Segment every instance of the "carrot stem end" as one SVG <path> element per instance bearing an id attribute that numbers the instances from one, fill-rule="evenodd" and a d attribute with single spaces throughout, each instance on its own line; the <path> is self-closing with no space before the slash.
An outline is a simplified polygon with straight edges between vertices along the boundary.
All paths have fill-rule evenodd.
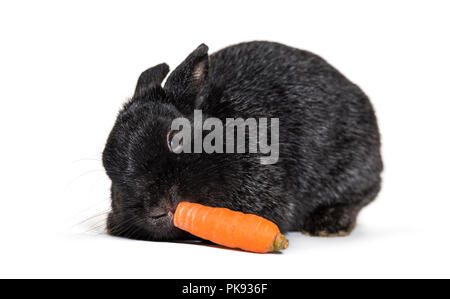
<path id="1" fill-rule="evenodd" d="M 273 251 L 277 251 L 285 249 L 288 247 L 289 241 L 283 234 L 278 234 L 274 242 L 273 247 Z"/>

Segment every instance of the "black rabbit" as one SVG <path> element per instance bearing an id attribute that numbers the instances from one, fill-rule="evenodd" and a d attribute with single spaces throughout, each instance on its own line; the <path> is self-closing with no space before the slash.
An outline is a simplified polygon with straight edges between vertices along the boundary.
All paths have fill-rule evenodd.
<path id="1" fill-rule="evenodd" d="M 282 231 L 300 231 L 315 236 L 343 236 L 351 232 L 361 209 L 375 198 L 381 187 L 382 160 L 380 153 L 380 138 L 375 114 L 367 96 L 356 86 L 320 57 L 308 52 L 272 42 L 250 42 L 231 46 L 209 56 L 207 45 L 201 45 L 171 73 L 163 88 L 161 84 L 169 72 L 169 67 L 163 63 L 143 72 L 138 81 L 134 96 L 124 105 L 111 132 L 103 153 L 103 163 L 111 182 L 112 209 L 107 221 L 108 232 L 113 235 L 146 240 L 163 240 L 191 237 L 172 225 L 172 214 L 179 201 L 190 201 L 259 215 L 276 223 Z M 237 118 L 279 118 L 279 159 L 277 163 L 265 165 L 253 154 L 187 153 L 175 154 L 167 143 L 172 120 L 179 117 L 191 119 L 195 109 L 202 110 L 203 114 L 223 120 L 228 117 Z"/>

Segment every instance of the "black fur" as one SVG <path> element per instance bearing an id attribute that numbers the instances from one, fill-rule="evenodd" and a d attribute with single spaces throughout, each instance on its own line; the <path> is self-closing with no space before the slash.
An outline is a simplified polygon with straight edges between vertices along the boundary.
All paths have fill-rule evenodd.
<path id="1" fill-rule="evenodd" d="M 108 139 L 103 155 L 104 168 L 111 179 L 112 211 L 108 217 L 107 230 L 114 235 L 147 240 L 158 240 L 184 238 L 186 234 L 172 226 L 169 211 L 173 211 L 179 201 L 185 200 L 256 214 L 273 221 L 284 231 L 304 231 L 313 235 L 342 235 L 351 231 L 361 208 L 374 200 L 380 188 L 382 165 L 380 153 L 380 138 L 374 111 L 366 95 L 356 86 L 320 57 L 308 52 L 271 42 L 250 42 L 231 46 L 209 56 L 205 45 L 199 46 L 168 78 L 163 89 L 160 84 L 168 72 L 168 65 L 162 64 L 148 70 L 141 75 L 134 97 L 125 104 Z M 228 117 L 241 118 L 277 117 L 280 121 L 280 158 L 277 164 L 263 166 L 254 154 L 175 154 L 170 152 L 165 141 L 172 120 L 180 115 L 191 119 L 194 108 L 203 110 L 204 114 L 222 119 Z"/>

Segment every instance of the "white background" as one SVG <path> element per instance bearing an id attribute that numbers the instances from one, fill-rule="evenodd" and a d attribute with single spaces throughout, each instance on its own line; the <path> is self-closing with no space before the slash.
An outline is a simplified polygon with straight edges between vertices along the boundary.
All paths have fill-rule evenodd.
<path id="1" fill-rule="evenodd" d="M 1 199 L 0 212 L 0 277 L 102 277 L 195 278 L 378 277 L 450 277 L 450 269 L 449 114 L 450 103 L 449 80 L 450 74 L 449 3 L 444 1 L 227 1 L 122 1 L 2 1 L 0 5 L 0 138 Z M 351 237 L 340 239 L 316 239 L 289 232 L 290 248 L 281 254 L 260 255 L 198 245 L 130 241 L 101 234 L 103 216 L 109 204 L 109 182 L 100 163 L 101 151 L 121 104 L 131 95 L 140 72 L 158 63 L 166 62 L 173 68 L 201 42 L 209 45 L 211 53 L 227 45 L 250 40 L 272 40 L 314 52 L 325 58 L 361 87 L 371 98 L 376 109 L 382 134 L 385 166 L 383 189 L 376 202 L 362 212 L 357 229 Z"/>

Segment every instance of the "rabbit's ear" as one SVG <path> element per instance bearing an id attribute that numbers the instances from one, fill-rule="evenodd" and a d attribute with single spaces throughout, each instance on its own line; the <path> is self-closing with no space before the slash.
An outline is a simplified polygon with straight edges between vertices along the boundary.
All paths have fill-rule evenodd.
<path id="1" fill-rule="evenodd" d="M 160 86 L 162 82 L 169 72 L 169 67 L 166 63 L 162 63 L 148 69 L 141 74 L 138 80 L 137 85 L 135 91 L 135 96 L 143 95 L 151 88 L 156 86 Z"/>
<path id="2" fill-rule="evenodd" d="M 208 74 L 209 63 L 208 48 L 205 44 L 201 44 L 170 74 L 164 87 L 167 90 L 172 92 L 176 95 L 196 95 L 202 86 Z"/>

